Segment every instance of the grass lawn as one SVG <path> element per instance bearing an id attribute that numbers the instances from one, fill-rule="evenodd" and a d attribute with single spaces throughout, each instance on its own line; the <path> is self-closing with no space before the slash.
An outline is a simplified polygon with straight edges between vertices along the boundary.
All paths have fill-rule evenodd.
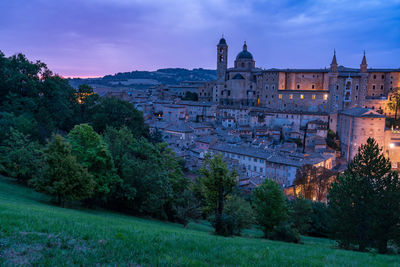
<path id="1" fill-rule="evenodd" d="M 62 208 L 51 205 L 48 197 L 16 184 L 4 178 L 0 178 L 0 265 L 10 266 L 21 265 L 53 266 L 58 265 L 85 265 L 154 266 L 276 266 L 400 266 L 400 255 L 380 255 L 340 250 L 334 248 L 334 242 L 326 239 L 303 237 L 304 244 L 292 244 L 261 239 L 261 232 L 257 230 L 246 230 L 243 237 L 225 238 L 212 235 L 210 226 L 206 223 L 190 223 L 185 230 L 181 225 L 127 216 L 106 211 Z"/>

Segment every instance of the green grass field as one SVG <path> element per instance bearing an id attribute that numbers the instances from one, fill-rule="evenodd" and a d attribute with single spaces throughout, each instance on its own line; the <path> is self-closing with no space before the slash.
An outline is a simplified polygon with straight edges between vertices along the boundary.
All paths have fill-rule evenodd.
<path id="1" fill-rule="evenodd" d="M 400 266 L 400 255 L 379 255 L 368 253 L 361 253 L 336 249 L 333 240 L 303 237 L 304 244 L 291 244 L 260 239 L 261 233 L 257 230 L 246 230 L 243 237 L 225 238 L 212 235 L 210 226 L 205 223 L 191 223 L 185 230 L 181 225 L 127 216 L 106 211 L 62 208 L 51 205 L 48 197 L 16 184 L 4 178 L 0 178 L 0 265 L 10 266 L 19 265 L 31 265 L 48 266 L 63 265 L 67 266 L 76 265 L 92 266 L 97 265 L 142 266 L 297 266 Z"/>

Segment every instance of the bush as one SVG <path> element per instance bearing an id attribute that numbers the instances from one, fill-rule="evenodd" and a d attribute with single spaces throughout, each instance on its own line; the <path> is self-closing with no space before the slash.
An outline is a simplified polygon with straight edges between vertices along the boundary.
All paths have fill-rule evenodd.
<path id="1" fill-rule="evenodd" d="M 263 231 L 265 236 L 268 237 L 268 234 L 278 225 L 287 219 L 287 203 L 286 198 L 281 189 L 279 185 L 274 181 L 270 179 L 265 179 L 263 183 L 258 187 L 254 191 L 254 206 L 256 217 L 257 222 L 261 227 Z"/>
<path id="2" fill-rule="evenodd" d="M 280 241 L 295 243 L 299 243 L 300 241 L 300 235 L 298 231 L 291 225 L 293 224 L 286 223 L 282 223 L 272 229 L 274 230 L 268 234 L 268 239 Z"/>
<path id="3" fill-rule="evenodd" d="M 240 235 L 242 230 L 247 228 L 251 228 L 251 227 L 255 220 L 253 211 L 251 206 L 249 202 L 238 196 L 235 195 L 228 198 L 226 202 L 225 209 L 225 213 L 233 217 L 236 221 L 235 226 L 233 233 L 235 235 Z"/>
<path id="4" fill-rule="evenodd" d="M 313 212 L 311 214 L 311 224 L 307 234 L 311 236 L 322 237 L 329 237 L 330 233 L 330 225 L 331 217 L 329 213 L 329 210 L 326 204 L 321 202 L 312 202 L 311 204 Z"/>
<path id="5" fill-rule="evenodd" d="M 215 234 L 227 237 L 227 236 L 231 236 L 235 234 L 235 230 L 238 228 L 237 223 L 237 222 L 234 216 L 223 213 L 222 215 L 214 215 L 209 217 L 209 221 L 210 221 L 215 230 Z M 220 227 L 216 227 L 219 218 Z"/>
<path id="6" fill-rule="evenodd" d="M 289 202 L 290 204 L 290 220 L 293 224 L 294 227 L 302 234 L 306 234 L 309 229 L 311 225 L 312 220 L 311 218 L 312 212 L 312 208 L 311 201 L 307 200 L 303 198 L 299 198 Z"/>

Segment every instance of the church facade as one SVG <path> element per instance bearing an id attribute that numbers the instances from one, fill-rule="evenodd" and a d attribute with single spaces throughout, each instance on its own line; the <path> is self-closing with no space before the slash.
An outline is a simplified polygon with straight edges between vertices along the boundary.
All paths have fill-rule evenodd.
<path id="1" fill-rule="evenodd" d="M 214 102 L 224 106 L 236 106 L 263 107 L 278 111 L 305 112 L 313 112 L 330 114 L 356 107 L 371 108 L 385 115 L 391 115 L 390 111 L 386 109 L 385 104 L 393 89 L 400 86 L 400 69 L 374 69 L 368 68 L 365 52 L 359 69 L 349 68 L 338 65 L 335 52 L 329 68 L 317 69 L 264 69 L 257 67 L 253 56 L 248 50 L 247 43 L 243 44 L 243 50 L 237 54 L 233 67 L 228 69 L 228 45 L 225 39 L 221 38 L 217 46 L 217 80 L 201 90 L 199 94 L 200 99 Z"/>

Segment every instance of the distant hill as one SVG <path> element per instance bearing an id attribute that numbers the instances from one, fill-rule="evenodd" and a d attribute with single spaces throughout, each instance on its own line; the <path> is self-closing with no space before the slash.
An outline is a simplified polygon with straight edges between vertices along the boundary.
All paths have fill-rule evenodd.
<path id="1" fill-rule="evenodd" d="M 211 81 L 216 79 L 216 70 L 201 69 L 203 68 L 190 70 L 181 68 L 168 68 L 164 69 L 160 69 L 156 71 L 136 71 L 119 73 L 112 75 L 107 75 L 101 78 L 86 78 L 88 79 L 77 78 L 69 79 L 69 83 L 76 88 L 82 84 L 88 84 L 96 88 L 103 87 L 103 88 L 126 89 L 144 89 L 150 86 L 158 84 L 168 84 L 166 85 L 178 84 L 183 81 Z"/>

